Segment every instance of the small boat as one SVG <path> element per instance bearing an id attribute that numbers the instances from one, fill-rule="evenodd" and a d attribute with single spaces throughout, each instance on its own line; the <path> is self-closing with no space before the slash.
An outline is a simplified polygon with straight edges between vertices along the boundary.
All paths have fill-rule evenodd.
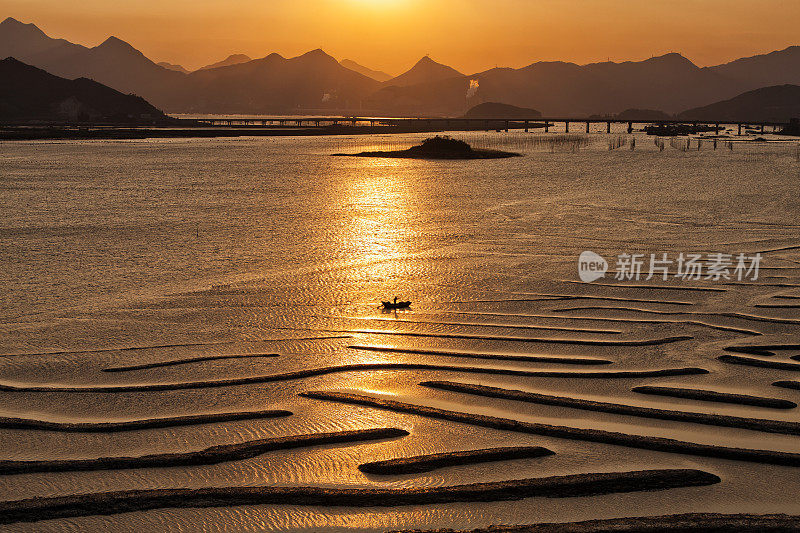
<path id="1" fill-rule="evenodd" d="M 398 301 L 397 297 L 395 297 L 393 302 L 389 301 L 382 301 L 382 305 L 384 309 L 401 309 L 410 307 L 411 303 L 410 301 Z"/>

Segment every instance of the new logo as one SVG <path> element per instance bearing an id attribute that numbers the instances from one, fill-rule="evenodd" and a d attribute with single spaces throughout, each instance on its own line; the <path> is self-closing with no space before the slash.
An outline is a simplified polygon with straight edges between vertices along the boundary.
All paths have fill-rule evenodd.
<path id="1" fill-rule="evenodd" d="M 578 264 L 578 271 L 580 279 L 584 282 L 590 283 L 604 277 L 608 269 L 608 263 L 603 257 L 591 251 L 585 251 L 580 254 Z"/>

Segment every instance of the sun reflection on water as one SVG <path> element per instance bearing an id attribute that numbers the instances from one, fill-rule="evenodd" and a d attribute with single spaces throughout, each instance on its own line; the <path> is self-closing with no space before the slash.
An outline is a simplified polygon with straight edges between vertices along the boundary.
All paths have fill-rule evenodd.
<path id="1" fill-rule="evenodd" d="M 408 175 L 407 162 L 393 159 L 359 159 L 350 169 L 349 178 L 342 187 L 339 202 L 346 218 L 342 231 L 340 244 L 351 260 L 359 263 L 373 265 L 368 273 L 373 280 L 385 280 L 394 278 L 404 269 L 399 260 L 411 253 L 413 243 L 417 233 L 413 225 L 414 209 L 416 194 Z M 363 281 L 364 271 L 360 271 L 358 281 Z"/>

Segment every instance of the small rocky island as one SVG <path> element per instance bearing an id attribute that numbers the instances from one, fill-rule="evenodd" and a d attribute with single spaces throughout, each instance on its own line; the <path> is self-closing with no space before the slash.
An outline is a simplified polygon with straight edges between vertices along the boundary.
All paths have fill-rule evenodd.
<path id="1" fill-rule="evenodd" d="M 522 154 L 497 150 L 474 149 L 466 142 L 443 136 L 438 136 L 426 139 L 423 143 L 405 150 L 363 152 L 355 154 L 333 154 L 337 156 L 376 157 L 423 159 L 496 159 L 522 156 Z"/>

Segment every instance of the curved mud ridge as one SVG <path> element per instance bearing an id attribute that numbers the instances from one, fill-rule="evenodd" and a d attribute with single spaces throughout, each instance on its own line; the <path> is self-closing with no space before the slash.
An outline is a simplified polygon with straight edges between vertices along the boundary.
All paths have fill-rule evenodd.
<path id="1" fill-rule="evenodd" d="M 588 520 L 579 522 L 557 523 L 544 523 L 514 526 L 492 526 L 488 529 L 454 530 L 446 530 L 450 533 L 591 533 L 648 532 L 652 533 L 665 532 L 683 533 L 692 532 L 736 533 L 778 533 L 790 531 L 800 531 L 800 516 L 779 514 L 756 515 L 748 514 L 692 513 L 687 514 Z M 425 533 L 418 530 L 405 530 L 392 533 Z"/>
<path id="2" fill-rule="evenodd" d="M 718 357 L 719 360 L 728 363 L 762 368 L 775 369 L 794 371 L 800 371 L 800 363 L 794 363 L 781 361 L 765 360 L 755 358 L 733 355 L 723 355 Z"/>
<path id="3" fill-rule="evenodd" d="M 728 289 L 707 287 L 685 287 L 661 285 L 635 284 L 625 284 L 609 283 L 591 282 L 592 287 L 593 286 L 634 289 L 668 290 L 673 291 L 698 292 L 727 292 Z M 573 280 L 566 280 L 562 279 L 561 282 L 585 286 L 585 282 Z"/>
<path id="4" fill-rule="evenodd" d="M 690 367 L 637 371 L 633 370 L 619 371 L 582 371 L 524 370 L 478 367 L 469 367 L 415 363 L 366 363 L 358 364 L 334 366 L 296 371 L 279 374 L 189 382 L 96 386 L 89 385 L 72 387 L 60 386 L 43 386 L 22 384 L 0 383 L 0 391 L 29 392 L 105 393 L 159 391 L 195 389 L 242 385 L 294 380 L 323 375 L 338 373 L 383 370 L 419 370 L 444 371 L 532 377 L 552 377 L 601 379 L 679 376 L 705 374 L 709 373 L 706 369 Z"/>
<path id="5" fill-rule="evenodd" d="M 249 354 L 227 355 L 204 356 L 184 359 L 158 362 L 127 366 L 109 367 L 102 370 L 105 372 L 120 372 L 167 367 L 208 361 L 233 359 L 256 358 L 270 358 L 279 357 L 281 354 L 273 353 L 263 353 L 261 354 Z"/>
<path id="6" fill-rule="evenodd" d="M 272 451 L 328 444 L 346 443 L 402 437 L 410 434 L 406 430 L 391 428 L 374 429 L 300 435 L 262 439 L 234 444 L 220 445 L 193 452 L 156 454 L 134 457 L 106 457 L 90 459 L 28 461 L 0 460 L 0 475 L 21 474 L 25 473 L 102 470 L 209 465 L 247 459 Z"/>
<path id="7" fill-rule="evenodd" d="M 393 459 L 360 464 L 358 469 L 365 473 L 381 475 L 396 475 L 426 472 L 446 467 L 525 458 L 536 458 L 555 454 L 551 450 L 537 446 L 522 446 L 518 447 L 503 447 L 475 450 L 422 455 L 413 457 Z"/>
<path id="8" fill-rule="evenodd" d="M 569 316 L 559 315 L 526 314 L 479 312 L 445 311 L 451 314 L 468 315 L 505 316 L 512 317 L 535 318 L 586 321 L 618 322 L 623 323 L 646 324 L 685 324 L 698 326 L 721 331 L 727 331 L 754 336 L 760 336 L 764 334 L 755 330 L 723 325 L 709 323 L 697 320 L 683 319 L 642 319 L 610 317 Z M 667 314 L 694 314 L 693 313 L 674 313 L 664 313 Z M 608 308 L 603 309 L 619 309 L 621 308 Z M 563 311 L 557 309 L 553 311 Z"/>
<path id="9" fill-rule="evenodd" d="M 739 354 L 755 355 L 760 356 L 767 356 L 767 357 L 776 355 L 774 352 L 764 349 L 759 346 L 730 346 L 723 348 L 723 351 Z"/>
<path id="10" fill-rule="evenodd" d="M 736 404 L 778 409 L 790 409 L 798 407 L 796 403 L 788 400 L 739 394 L 727 393 L 698 389 L 692 389 L 675 387 L 659 386 L 639 386 L 631 388 L 631 390 L 638 393 L 704 401 Z"/>
<path id="11" fill-rule="evenodd" d="M 188 489 L 156 489 L 123 491 L 0 502 L 0 523 L 33 522 L 43 520 L 109 514 L 165 508 L 200 508 L 245 505 L 262 505 L 291 503 L 295 505 L 367 507 L 386 507 L 451 503 L 457 502 L 515 500 L 533 497 L 557 498 L 590 496 L 617 493 L 660 490 L 675 488 L 712 485 L 721 481 L 718 476 L 704 471 L 688 469 L 665 469 L 622 472 L 581 474 L 429 488 L 399 489 L 340 489 L 316 487 L 231 487 Z"/>
<path id="12" fill-rule="evenodd" d="M 647 314 L 668 315 L 716 316 L 717 317 L 734 318 L 759 322 L 789 324 L 800 325 L 800 320 L 795 319 L 772 317 L 768 317 L 735 312 L 708 312 L 686 311 L 668 311 L 640 308 L 620 306 L 577 306 L 567 308 L 553 309 L 552 312 L 559 312 L 585 310 L 600 310 L 627 311 Z"/>
<path id="13" fill-rule="evenodd" d="M 775 351 L 787 351 L 800 350 L 800 344 L 753 344 L 751 345 L 738 345 L 725 347 L 723 350 L 727 352 L 749 355 L 764 356 L 768 357 L 776 355 Z M 799 356 L 792 356 L 793 359 Z"/>
<path id="14" fill-rule="evenodd" d="M 420 385 L 436 389 L 494 398 L 546 405 L 565 407 L 598 412 L 663 420 L 669 420 L 724 427 L 730 427 L 772 433 L 792 435 L 800 435 L 800 423 L 795 422 L 701 413 L 651 408 L 551 395 L 479 385 L 442 381 L 421 382 Z"/>
<path id="15" fill-rule="evenodd" d="M 284 417 L 291 416 L 292 412 L 284 410 L 265 410 L 261 411 L 201 414 L 173 417 L 134 420 L 117 422 L 59 422 L 31 419 L 7 417 L 0 417 L 0 428 L 11 429 L 25 429 L 70 432 L 117 432 L 204 424 L 234 421 Z"/>
<path id="16" fill-rule="evenodd" d="M 612 364 L 613 361 L 604 359 L 583 357 L 513 354 L 485 353 L 418 349 L 410 349 L 387 346 L 365 345 L 352 345 L 347 347 L 351 349 L 379 352 L 414 354 L 419 355 L 427 355 L 494 360 L 550 363 L 574 365 L 603 365 Z"/>
<path id="17" fill-rule="evenodd" d="M 468 334 L 440 334 L 416 332 L 384 330 L 355 330 L 352 332 L 361 334 L 390 335 L 432 338 L 463 339 L 498 341 L 507 341 L 537 343 L 565 344 L 589 346 L 613 346 L 632 347 L 661 345 L 694 339 L 690 336 L 673 336 L 655 339 L 635 340 L 576 339 L 552 338 L 542 338 L 507 336 L 476 335 Z"/>
<path id="18" fill-rule="evenodd" d="M 614 301 L 627 302 L 644 303 L 667 304 L 671 305 L 688 306 L 694 305 L 694 302 L 653 299 L 647 299 L 607 296 L 595 295 L 572 295 L 558 294 L 536 293 L 532 293 L 531 296 L 538 296 L 550 298 L 554 300 L 570 301 L 575 300 L 591 300 Z M 517 294 L 531 294 L 529 293 L 514 293 Z"/>
<path id="19" fill-rule="evenodd" d="M 527 422 L 512 419 L 447 410 L 347 392 L 319 391 L 309 391 L 300 394 L 305 397 L 371 407 L 490 428 L 509 431 L 582 441 L 595 442 L 663 452 L 786 466 L 800 467 L 800 453 L 795 453 L 766 450 L 735 448 L 695 443 L 660 437 L 646 436 L 601 430 Z"/>
<path id="20" fill-rule="evenodd" d="M 85 354 L 147 350 L 171 348 L 188 347 L 216 346 L 228 344 L 233 344 L 237 341 L 219 341 L 215 342 L 206 342 L 182 343 L 125 347 L 111 348 L 103 348 L 84 350 L 65 350 L 49 352 L 24 353 L 14 354 L 0 354 L 0 357 L 35 356 L 52 355 L 68 355 Z M 337 335 L 335 336 L 319 336 L 296 338 L 291 337 L 274 339 L 251 339 L 245 342 L 280 342 L 299 341 L 322 340 L 340 339 L 351 338 L 351 335 Z"/>

